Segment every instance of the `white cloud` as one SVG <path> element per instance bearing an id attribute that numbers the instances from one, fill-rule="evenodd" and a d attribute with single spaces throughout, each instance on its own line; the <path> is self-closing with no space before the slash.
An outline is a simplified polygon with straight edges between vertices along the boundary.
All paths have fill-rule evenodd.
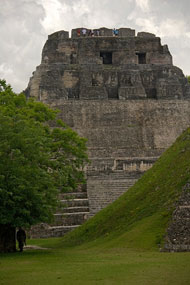
<path id="1" fill-rule="evenodd" d="M 2 6 L 0 12 L 0 38 L 2 39 L 0 47 L 0 61 L 1 67 L 0 72 L 0 76 L 6 79 L 14 88 L 14 90 L 18 92 L 26 87 L 28 79 L 36 65 L 40 63 L 40 55 L 43 43 L 46 37 L 44 29 L 40 22 L 44 18 L 45 14 L 43 7 L 36 1 L 24 0 L 16 1 L 6 0 Z"/>
<path id="2" fill-rule="evenodd" d="M 157 25 L 156 26 L 154 17 L 150 17 L 148 18 L 137 18 L 135 21 L 136 25 L 140 27 L 143 31 L 150 32 L 156 34 L 158 34 L 158 29 L 159 29 Z"/>
<path id="3" fill-rule="evenodd" d="M 166 36 L 168 37 L 179 38 L 186 33 L 186 22 L 185 24 L 184 20 L 172 19 L 168 18 L 168 19 L 162 21 L 159 27 L 159 35 L 162 37 Z"/>
<path id="4" fill-rule="evenodd" d="M 8 65 L 7 65 L 4 63 L 0 65 L 0 74 L 5 74 L 5 78 L 3 79 L 5 79 L 7 75 L 13 74 L 13 72 L 12 68 Z"/>
<path id="5" fill-rule="evenodd" d="M 137 7 L 140 7 L 142 11 L 143 10 L 145 12 L 149 11 L 149 7 L 150 9 L 149 4 L 149 0 L 136 0 L 136 3 Z"/>
<path id="6" fill-rule="evenodd" d="M 59 30 L 61 25 L 62 19 L 61 17 L 62 11 L 68 7 L 63 4 L 62 6 L 61 3 L 57 0 L 51 0 L 47 1 L 45 0 L 41 0 L 41 4 L 42 4 L 45 11 L 45 15 L 46 15 L 42 21 L 41 20 L 42 25 L 47 33 L 51 33 L 55 30 Z"/>

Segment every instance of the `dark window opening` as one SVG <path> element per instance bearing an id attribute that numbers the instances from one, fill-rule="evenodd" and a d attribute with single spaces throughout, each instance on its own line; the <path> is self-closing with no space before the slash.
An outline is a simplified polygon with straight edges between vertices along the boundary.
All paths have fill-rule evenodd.
<path id="1" fill-rule="evenodd" d="M 136 53 L 136 54 L 138 57 L 138 63 L 141 64 L 146 64 L 146 53 Z"/>
<path id="2" fill-rule="evenodd" d="M 113 100 L 115 100 L 119 99 L 118 94 L 118 87 L 108 87 L 106 88 L 108 95 L 108 99 Z"/>
<path id="3" fill-rule="evenodd" d="M 98 85 L 97 81 L 93 78 L 92 79 L 92 86 L 98 86 Z"/>
<path id="4" fill-rule="evenodd" d="M 157 99 L 157 92 L 156 88 L 151 88 L 147 89 L 144 90 L 146 90 L 147 98 L 156 99 Z"/>
<path id="5" fill-rule="evenodd" d="M 103 64 L 112 64 L 112 52 L 100 52 L 100 58 L 101 56 L 103 60 Z"/>
<path id="6" fill-rule="evenodd" d="M 77 62 L 77 55 L 74 53 L 73 52 L 70 56 L 70 63 L 72 64 L 76 64 Z"/>
<path id="7" fill-rule="evenodd" d="M 73 89 L 69 88 L 68 90 L 67 88 L 68 100 L 77 99 L 75 100 L 79 99 L 79 90 L 77 89 Z"/>

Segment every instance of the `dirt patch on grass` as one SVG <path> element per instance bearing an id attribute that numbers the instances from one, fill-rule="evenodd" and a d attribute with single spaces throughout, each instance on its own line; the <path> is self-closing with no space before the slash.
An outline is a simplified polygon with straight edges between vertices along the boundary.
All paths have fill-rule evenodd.
<path id="1" fill-rule="evenodd" d="M 26 245 L 28 246 L 24 246 L 24 250 L 49 250 L 49 248 L 42 247 L 34 245 Z"/>

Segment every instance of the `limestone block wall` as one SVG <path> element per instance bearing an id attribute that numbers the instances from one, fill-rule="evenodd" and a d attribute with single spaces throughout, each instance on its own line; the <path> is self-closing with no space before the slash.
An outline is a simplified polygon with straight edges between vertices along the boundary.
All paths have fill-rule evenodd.
<path id="1" fill-rule="evenodd" d="M 28 91 L 29 95 L 45 102 L 50 103 L 57 99 L 74 100 L 112 100 L 116 99 L 121 100 L 149 99 L 147 98 L 158 99 L 181 99 L 190 98 L 190 87 L 187 83 L 186 79 L 183 75 L 182 71 L 176 67 L 170 66 L 135 65 L 130 70 L 128 65 L 119 68 L 114 66 L 109 68 L 102 65 L 98 66 L 86 65 L 84 68 L 80 67 L 65 68 L 65 66 L 56 64 L 46 65 L 42 64 L 36 71 L 29 84 Z"/>
<path id="2" fill-rule="evenodd" d="M 76 130 L 79 134 L 88 138 L 89 153 L 93 152 L 94 156 L 98 156 L 102 157 L 103 153 L 102 148 L 104 148 L 104 157 L 118 156 L 133 157 L 139 157 L 139 152 L 141 157 L 146 157 L 148 152 L 151 156 L 157 156 L 174 141 L 177 136 L 189 125 L 190 119 L 190 114 L 189 110 L 190 104 L 190 100 L 162 100 L 164 101 L 149 100 L 143 101 L 139 100 L 123 101 L 118 100 L 105 101 L 89 100 L 69 101 L 59 99 L 52 102 L 52 107 L 58 107 L 62 111 L 60 115 L 65 122 Z"/>
<path id="3" fill-rule="evenodd" d="M 119 29 L 119 33 L 118 37 L 113 37 L 111 29 L 101 28 L 99 36 L 89 37 L 77 36 L 77 29 L 72 31 L 72 36 L 70 39 L 68 32 L 62 31 L 57 32 L 49 36 L 42 52 L 42 62 L 33 74 L 26 91 L 28 95 L 44 102 L 50 104 L 55 100 L 116 100 L 142 100 L 150 98 L 155 99 L 179 99 L 190 98 L 190 88 L 181 70 L 172 65 L 172 58 L 167 46 L 162 46 L 159 38 L 152 34 L 142 32 L 135 36 L 135 31 L 130 29 L 124 28 Z"/>
<path id="4" fill-rule="evenodd" d="M 78 36 L 77 29 L 73 29 L 71 39 L 67 31 L 59 31 L 49 36 L 42 52 L 42 62 L 33 75 L 26 90 L 26 94 L 61 110 L 60 116 L 69 126 L 88 139 L 88 154 L 92 162 L 87 168 L 87 191 L 91 216 L 118 197 L 141 176 L 174 141 L 190 123 L 190 86 L 180 69 L 172 65 L 172 57 L 166 45 L 162 46 L 160 38 L 152 34 L 142 32 L 135 36 L 135 30 L 124 28 L 119 29 L 119 35 L 114 37 L 111 29 L 99 28 L 99 34 L 95 33 L 94 36 Z"/>
<path id="5" fill-rule="evenodd" d="M 52 103 L 52 107 L 58 107 L 61 111 L 60 117 L 70 126 L 80 134 L 88 139 L 88 152 L 91 163 L 87 168 L 87 190 L 89 201 L 90 216 L 93 215 L 108 204 L 116 199 L 137 181 L 137 180 L 146 170 L 150 168 L 163 151 L 170 146 L 181 133 L 184 130 L 190 125 L 190 101 L 186 100 L 162 100 L 164 101 L 148 100 L 144 101 L 140 100 L 122 101 L 118 100 L 106 101 L 90 100 L 68 101 L 60 99 Z"/>
<path id="6" fill-rule="evenodd" d="M 124 173 L 120 172 L 122 173 L 114 173 L 115 175 L 111 174 L 103 176 L 96 176 L 92 177 L 88 176 L 87 183 L 88 194 L 90 211 L 89 216 L 93 216 L 95 214 L 100 210 L 118 198 L 132 186 L 137 181 L 140 176 L 140 175 L 128 176 Z"/>
<path id="7" fill-rule="evenodd" d="M 159 37 L 145 37 L 123 36 L 113 37 L 112 34 L 110 36 L 86 37 L 75 37 L 69 38 L 64 34 L 67 33 L 63 31 L 63 34 L 60 32 L 50 35 L 43 49 L 42 54 L 42 63 L 54 63 L 75 64 L 102 64 L 103 60 L 100 56 L 100 52 L 112 52 L 112 64 L 138 64 L 138 53 L 146 53 L 146 64 L 172 64 L 172 58 L 167 46 L 162 46 L 161 42 Z"/>

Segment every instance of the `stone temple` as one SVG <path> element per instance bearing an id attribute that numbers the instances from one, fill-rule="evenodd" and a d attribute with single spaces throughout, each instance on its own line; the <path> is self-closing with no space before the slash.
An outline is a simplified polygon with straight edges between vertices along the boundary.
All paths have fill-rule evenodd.
<path id="1" fill-rule="evenodd" d="M 50 35 L 42 51 L 42 61 L 33 74 L 26 91 L 27 95 L 33 97 L 61 110 L 60 116 L 65 122 L 82 136 L 88 138 L 88 152 L 91 163 L 86 169 L 87 179 L 86 188 L 70 194 L 71 199 L 67 199 L 66 194 L 59 197 L 67 207 L 63 212 L 55 213 L 56 219 L 54 225 L 42 225 L 31 233 L 32 236 L 61 236 L 68 230 L 76 227 L 89 217 L 93 215 L 117 198 L 138 180 L 138 179 L 176 139 L 190 124 L 190 87 L 181 70 L 173 65 L 172 58 L 167 46 L 161 44 L 161 40 L 153 34 L 141 32 L 136 35 L 134 30 L 127 28 L 118 28 L 118 35 L 114 36 L 111 29 L 103 28 L 95 30 L 92 37 L 87 28 L 85 36 L 82 32 L 84 28 L 73 29 L 70 38 L 68 32 L 60 31 Z"/>

